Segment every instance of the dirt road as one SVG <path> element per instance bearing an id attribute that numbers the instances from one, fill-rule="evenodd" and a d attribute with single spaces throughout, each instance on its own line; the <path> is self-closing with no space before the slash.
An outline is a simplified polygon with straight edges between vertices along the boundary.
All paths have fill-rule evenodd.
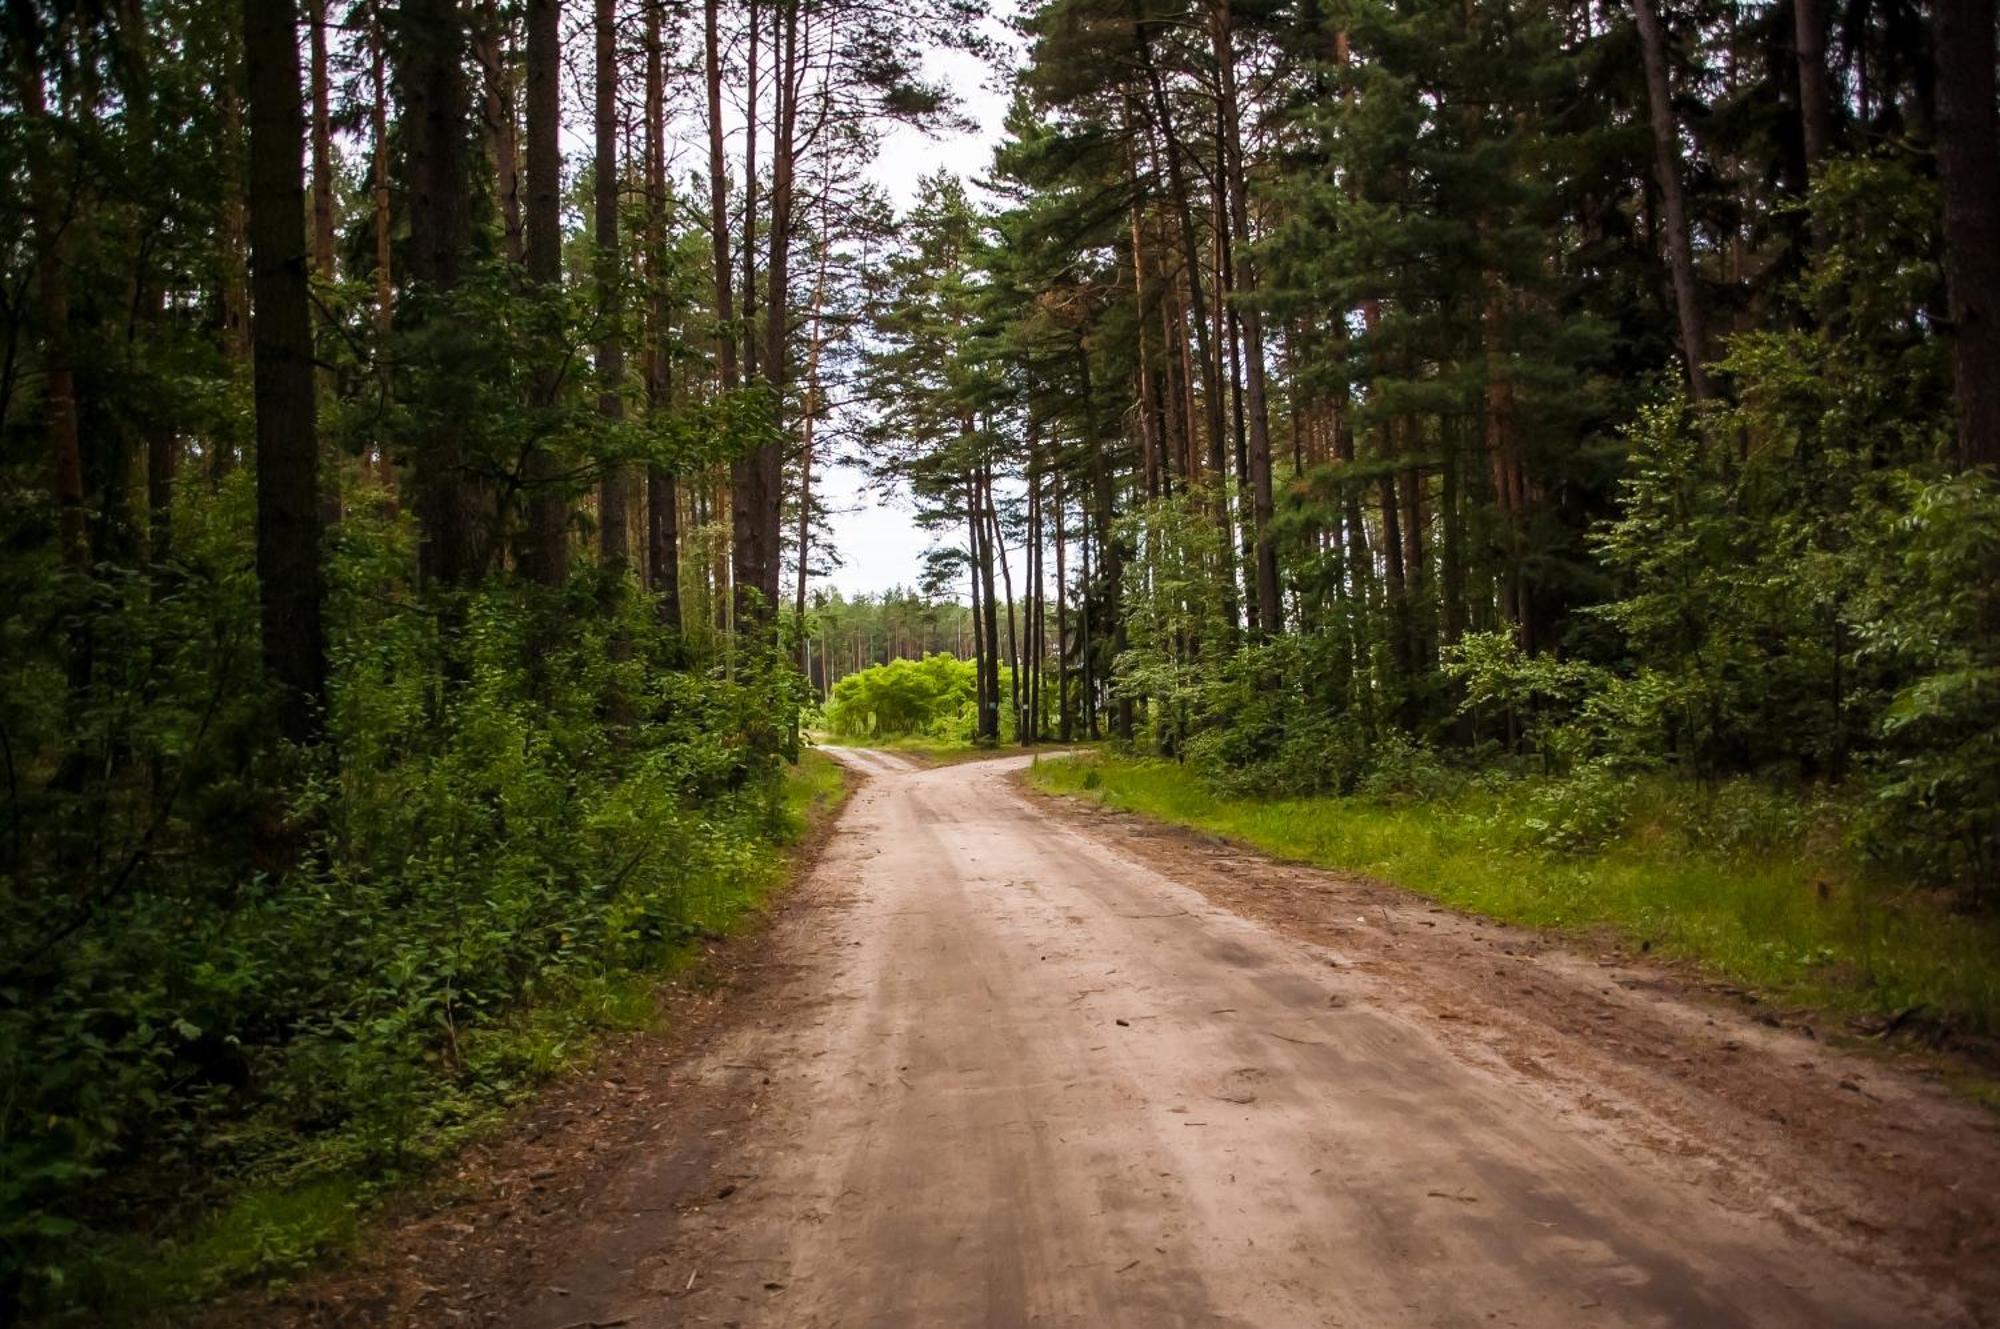
<path id="1" fill-rule="evenodd" d="M 1866 1239 L 1898 1219 L 1847 1224 L 1841 1205 L 1868 1205 L 1868 1177 L 1781 1147 L 1720 1107 L 1691 1122 L 1676 1095 L 1590 1070 L 1548 1074 L 1509 1026 L 1510 984 L 1479 994 L 1425 984 L 1397 941 L 1505 949 L 1562 1008 L 1609 1001 L 1601 966 L 1421 906 L 1329 896 L 1338 945 L 1227 907 L 1226 889 L 1263 869 L 1228 852 L 1192 874 L 1019 792 L 1013 759 L 918 770 L 890 754 L 852 754 L 869 776 L 779 928 L 754 998 L 675 1078 L 690 1095 L 650 1149 L 613 1170 L 547 1276 L 499 1319 L 520 1329 L 589 1325 L 960 1326 L 1906 1325 L 1983 1319 L 1977 1295 Z M 1955 1131 L 1960 1180 L 1992 1177 L 1994 1134 L 1979 1112 L 1873 1078 L 1869 1098 L 1928 1129 Z M 1716 1026 L 1715 1013 L 1668 995 L 1614 991 L 1645 1018 Z M 1797 1041 L 1831 1088 L 1848 1069 L 1799 1035 L 1761 1028 L 1738 1037 Z M 1991 1248 L 1989 1196 L 1968 1203 L 1967 1259 Z"/>

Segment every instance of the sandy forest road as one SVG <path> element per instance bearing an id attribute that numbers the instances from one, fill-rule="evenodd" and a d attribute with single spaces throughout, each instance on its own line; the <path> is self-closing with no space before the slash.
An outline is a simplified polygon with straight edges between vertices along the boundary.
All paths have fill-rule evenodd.
<path id="1" fill-rule="evenodd" d="M 1977 1322 L 1991 1307 L 1997 1143 L 1989 1120 L 1871 1064 L 1852 1068 L 1806 1039 L 1660 993 L 1616 985 L 1588 958 L 1534 946 L 1530 938 L 1367 895 L 1320 899 L 1318 939 L 1224 908 L 1230 879 L 1276 874 L 1270 898 L 1295 899 L 1308 875 L 1225 854 L 1179 864 L 1121 830 L 1053 812 L 1016 790 L 1017 758 L 919 770 L 888 754 L 856 754 L 871 774 L 771 939 L 774 962 L 706 1049 L 674 1074 L 699 1103 L 598 1188 L 554 1263 L 499 1321 L 521 1329 L 616 1325 L 1888 1325 Z M 1866 1165 L 1826 1121 L 1792 1144 L 1779 1107 L 1707 1093 L 1671 1067 L 1699 1062 L 1703 1038 L 1744 1052 L 1740 1076 L 1824 1092 L 1908 1125 Z M 1489 947 L 1480 967 L 1533 978 L 1473 983 L 1469 964 L 1438 986 L 1424 979 L 1422 948 Z M 1608 1053 L 1622 1038 L 1683 1039 L 1658 1074 Z M 1575 1012 L 1589 1039 L 1521 1016 L 1539 1001 Z"/>

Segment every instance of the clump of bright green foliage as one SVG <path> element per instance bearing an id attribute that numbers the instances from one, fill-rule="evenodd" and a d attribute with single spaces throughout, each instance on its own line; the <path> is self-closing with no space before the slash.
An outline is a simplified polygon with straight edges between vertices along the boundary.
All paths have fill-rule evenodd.
<path id="1" fill-rule="evenodd" d="M 1093 757 L 1039 762 L 1029 774 L 1034 785 L 1239 840 L 1281 857 L 1374 876 L 1456 907 L 1505 921 L 1580 933 L 1601 929 L 1778 995 L 1857 1011 L 1894 1012 L 1916 1006 L 1980 1032 L 2000 1031 L 2000 927 L 1956 914 L 1934 895 L 1872 881 L 1842 846 L 1841 823 L 1853 806 L 1838 800 L 1802 801 L 1754 781 L 1736 779 L 1705 789 L 1659 775 L 1575 780 L 1456 775 L 1434 766 L 1413 782 L 1402 752 L 1364 773 L 1353 794 L 1280 797 L 1219 793 L 1187 764 L 1151 759 Z"/>
<path id="2" fill-rule="evenodd" d="M 942 738 L 968 736 L 976 720 L 975 665 L 940 651 L 920 660 L 898 659 L 847 675 L 837 680 L 823 709 L 826 726 L 835 737 L 854 738 L 923 735 Z"/>
<path id="3" fill-rule="evenodd" d="M 977 726 L 976 668 L 974 663 L 939 651 L 920 660 L 898 659 L 844 676 L 836 682 L 821 714 L 826 729 L 834 738 L 879 740 L 920 739 L 960 745 L 972 742 Z M 1011 736 L 1015 728 L 1013 711 L 1003 708 L 1000 727 L 1003 740 Z M 1003 693 L 1012 686 L 1013 671 L 1002 665 L 998 680 Z"/>
<path id="4" fill-rule="evenodd" d="M 743 648 L 728 666 L 694 657 L 641 595 L 607 595 L 590 574 L 553 593 L 505 580 L 442 597 L 412 587 L 412 524 L 364 497 L 333 532 L 328 557 L 333 678 L 325 742 L 305 751 L 270 742 L 271 701 L 259 678 L 247 473 L 234 473 L 213 493 L 197 478 L 177 498 L 172 567 L 79 588 L 28 558 L 5 563 L 0 719 L 10 767 L 0 845 L 8 870 L 0 924 L 0 1289 L 25 1314 L 114 1305 L 143 1274 L 149 1296 L 198 1295 L 242 1274 L 288 1272 L 334 1236 L 356 1198 L 425 1164 L 565 1059 L 588 1030 L 651 1008 L 640 974 L 729 923 L 777 879 L 794 815 L 780 779 L 803 686 L 781 660 Z M 52 628 L 88 638 L 93 665 L 87 690 L 66 686 L 60 653 L 13 648 Z M 189 1239 L 196 1217 L 221 1205 L 220 1216 Z"/>

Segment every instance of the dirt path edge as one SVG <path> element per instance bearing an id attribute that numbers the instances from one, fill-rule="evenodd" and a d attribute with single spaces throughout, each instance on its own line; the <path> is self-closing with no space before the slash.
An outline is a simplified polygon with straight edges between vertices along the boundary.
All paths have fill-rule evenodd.
<path id="1" fill-rule="evenodd" d="M 1863 1264 L 1909 1279 L 1961 1307 L 1969 1322 L 2000 1326 L 2000 1114 L 1949 1091 L 1938 1058 L 1875 1045 L 1860 1049 L 1826 1038 L 1811 1012 L 1770 1007 L 1753 993 L 1583 937 L 1558 935 L 1474 918 L 1388 883 L 1281 860 L 1219 836 L 1032 787 L 1021 771 L 1014 786 L 1034 805 L 1199 892 L 1213 903 L 1324 951 L 1330 962 L 1381 979 L 1461 1057 L 1508 1069 L 1526 1089 L 1544 1089 L 1553 1110 L 1574 1111 L 1578 1103 L 1636 1148 L 1712 1190 L 1719 1202 L 1743 1210 L 1767 1210 Z"/>

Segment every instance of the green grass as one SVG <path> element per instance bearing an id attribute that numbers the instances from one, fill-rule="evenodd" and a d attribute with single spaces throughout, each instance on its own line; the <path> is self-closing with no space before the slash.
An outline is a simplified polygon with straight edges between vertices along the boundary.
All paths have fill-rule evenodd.
<path id="1" fill-rule="evenodd" d="M 844 800 L 847 788 L 845 771 L 837 761 L 811 749 L 801 751 L 799 764 L 788 772 L 782 790 L 783 807 L 790 826 L 787 837 L 793 841 L 799 839 L 821 818 L 835 811 Z"/>
<path id="2" fill-rule="evenodd" d="M 151 1239 L 125 1237 L 88 1258 L 75 1273 L 96 1288 L 90 1299 L 102 1324 L 153 1323 L 248 1282 L 283 1282 L 353 1243 L 371 1210 L 386 1197 L 415 1183 L 471 1141 L 501 1127 L 511 1110 L 549 1080 L 587 1065 L 608 1035 L 658 1026 L 660 984 L 700 962 L 702 940 L 741 933 L 791 872 L 793 847 L 843 803 L 849 785 L 839 762 L 809 749 L 787 774 L 776 799 L 776 827 L 748 871 L 719 872 L 689 893 L 689 916 L 697 937 L 663 947 L 646 967 L 592 974 L 469 1033 L 458 1048 L 465 1073 L 453 1091 L 409 1104 L 409 1138 L 396 1141 L 394 1162 L 383 1167 L 381 1141 L 332 1136 L 281 1176 L 247 1179 L 197 1221 Z"/>
<path id="3" fill-rule="evenodd" d="M 1746 802 L 1664 781 L 1636 786 L 1628 814 L 1604 843 L 1568 854 L 1535 847 L 1547 814 L 1532 782 L 1467 787 L 1426 802 L 1405 802 L 1356 796 L 1264 800 L 1217 796 L 1185 767 L 1159 761 L 1093 757 L 1037 763 L 1028 776 L 1034 786 L 1227 837 L 1282 858 L 1369 875 L 1456 908 L 1502 921 L 1572 933 L 1606 932 L 1778 998 L 1856 1013 L 1887 1013 L 1921 1005 L 1980 1035 L 2000 1032 L 2000 925 L 1951 913 L 1934 896 L 1871 879 L 1847 859 L 1824 826 L 1811 823 L 1731 849 L 1710 847 L 1716 823 Z"/>

